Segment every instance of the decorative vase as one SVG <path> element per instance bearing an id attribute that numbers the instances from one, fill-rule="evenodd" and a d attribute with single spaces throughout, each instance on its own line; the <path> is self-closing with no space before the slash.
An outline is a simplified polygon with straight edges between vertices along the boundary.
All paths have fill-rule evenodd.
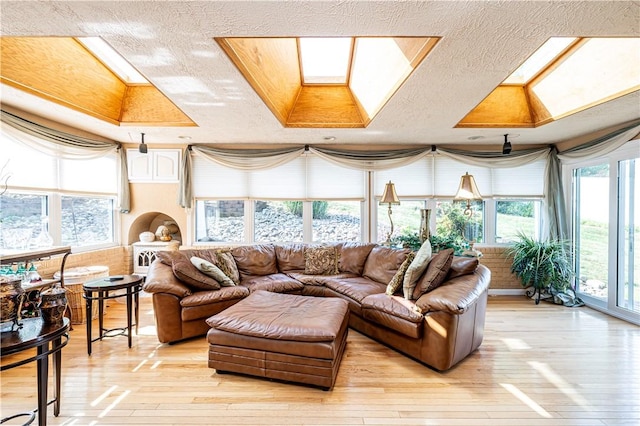
<path id="1" fill-rule="evenodd" d="M 45 323 L 57 324 L 62 323 L 62 321 L 67 305 L 66 289 L 62 288 L 58 286 L 54 286 L 41 292 L 41 300 L 39 305 L 41 317 Z"/>
<path id="2" fill-rule="evenodd" d="M 153 232 L 147 231 L 139 234 L 139 238 L 141 242 L 153 242 L 155 239 L 155 235 Z"/>
<path id="3" fill-rule="evenodd" d="M 420 231 L 419 235 L 420 237 L 420 242 L 423 243 L 430 238 L 430 232 L 429 225 L 430 223 L 431 209 L 421 209 Z"/>
<path id="4" fill-rule="evenodd" d="M 25 294 L 25 292 L 21 285 L 21 279 L 14 277 L 0 277 L 0 322 L 13 322 L 11 329 L 12 332 L 15 326 L 20 326 L 19 322 L 21 309 Z"/>

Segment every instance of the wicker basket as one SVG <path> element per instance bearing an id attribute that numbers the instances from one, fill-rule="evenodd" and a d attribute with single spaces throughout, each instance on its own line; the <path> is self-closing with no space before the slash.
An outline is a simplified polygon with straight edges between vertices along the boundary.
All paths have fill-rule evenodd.
<path id="1" fill-rule="evenodd" d="M 83 324 L 87 322 L 86 309 L 86 302 L 83 296 L 83 283 L 101 278 L 109 277 L 109 268 L 106 266 L 90 266 L 88 267 L 82 267 L 65 269 L 64 276 L 64 286 L 67 291 L 67 295 L 68 305 L 71 310 L 71 324 Z M 92 301 L 92 319 L 98 318 L 98 300 Z M 59 279 L 60 271 L 53 275 L 57 279 Z"/>

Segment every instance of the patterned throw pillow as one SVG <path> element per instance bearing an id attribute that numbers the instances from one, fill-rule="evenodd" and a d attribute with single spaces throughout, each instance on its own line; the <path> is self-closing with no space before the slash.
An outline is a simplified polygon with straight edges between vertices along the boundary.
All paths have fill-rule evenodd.
<path id="1" fill-rule="evenodd" d="M 407 255 L 407 257 L 398 270 L 392 279 L 387 286 L 386 290 L 386 294 L 391 296 L 402 286 L 405 274 L 409 266 L 415 257 L 415 253 L 412 252 Z"/>
<path id="2" fill-rule="evenodd" d="M 444 249 L 433 256 L 424 275 L 417 284 L 411 297 L 416 300 L 422 295 L 435 289 L 443 283 L 449 271 L 453 257 L 453 249 Z"/>
<path id="3" fill-rule="evenodd" d="M 305 258 L 305 274 L 312 275 L 329 275 L 338 273 L 338 263 L 339 257 L 337 248 L 333 246 L 311 246 L 305 248 L 304 254 Z"/>
<path id="4" fill-rule="evenodd" d="M 411 300 L 415 286 L 426 269 L 431 259 L 432 253 L 431 245 L 429 240 L 426 240 L 416 254 L 414 259 L 409 266 L 404 276 L 403 283 L 403 294 L 406 300 Z"/>
<path id="5" fill-rule="evenodd" d="M 240 275 L 234 258 L 231 252 L 227 250 L 220 250 L 216 252 L 217 260 L 217 265 L 219 269 L 237 285 L 240 283 Z"/>
<path id="6" fill-rule="evenodd" d="M 204 259 L 194 256 L 190 260 L 193 265 L 200 271 L 206 275 L 211 277 L 217 281 L 221 286 L 227 287 L 231 287 L 236 285 L 222 270 L 212 263 Z"/>

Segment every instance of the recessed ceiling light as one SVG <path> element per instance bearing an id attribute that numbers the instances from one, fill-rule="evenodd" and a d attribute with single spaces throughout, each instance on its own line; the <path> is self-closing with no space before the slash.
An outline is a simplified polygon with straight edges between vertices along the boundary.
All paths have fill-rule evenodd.
<path id="1" fill-rule="evenodd" d="M 483 136 L 477 135 L 475 136 L 471 136 L 466 139 L 470 140 L 477 140 L 486 138 Z"/>
<path id="2" fill-rule="evenodd" d="M 180 139 L 187 140 L 191 140 L 191 137 L 189 136 L 182 135 L 177 137 Z"/>
<path id="3" fill-rule="evenodd" d="M 325 136 L 323 139 L 326 141 L 335 141 L 336 139 L 336 137 L 332 136 Z"/>

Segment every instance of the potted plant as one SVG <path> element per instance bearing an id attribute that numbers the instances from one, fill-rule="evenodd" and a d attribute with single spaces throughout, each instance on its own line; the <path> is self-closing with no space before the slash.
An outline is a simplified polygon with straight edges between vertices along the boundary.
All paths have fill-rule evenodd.
<path id="1" fill-rule="evenodd" d="M 538 241 L 526 235 L 520 233 L 516 242 L 506 253 L 513 257 L 511 271 L 520 279 L 528 297 L 536 296 L 535 304 L 539 303 L 542 293 L 553 295 L 564 292 L 572 287 L 571 283 L 574 275 L 571 261 L 566 244 L 558 240 Z"/>

